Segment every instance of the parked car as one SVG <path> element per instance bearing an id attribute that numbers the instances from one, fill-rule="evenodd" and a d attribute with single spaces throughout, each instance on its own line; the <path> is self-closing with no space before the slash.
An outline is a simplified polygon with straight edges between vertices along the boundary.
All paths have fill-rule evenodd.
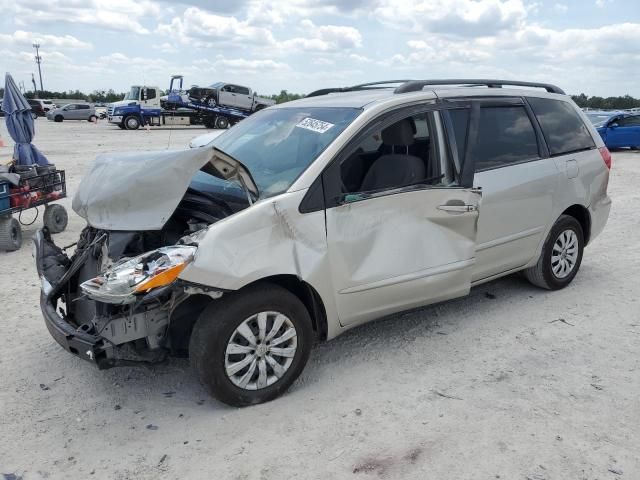
<path id="1" fill-rule="evenodd" d="M 98 119 L 93 105 L 82 103 L 72 103 L 50 110 L 46 115 L 48 120 L 59 122 L 66 120 L 82 120 L 94 122 Z"/>
<path id="2" fill-rule="evenodd" d="M 596 125 L 598 132 L 608 148 L 623 148 L 628 147 L 635 150 L 640 148 L 640 114 L 615 114 L 600 123 Z"/>
<path id="3" fill-rule="evenodd" d="M 28 99 L 27 100 L 27 101 L 31 106 L 32 111 L 34 119 L 40 116 L 45 116 L 45 111 L 42 105 L 38 100 Z"/>
<path id="4" fill-rule="evenodd" d="M 387 315 L 468 294 L 473 286 L 520 271 L 535 286 L 554 291 L 568 286 L 579 271 L 584 249 L 604 228 L 612 202 L 606 193 L 612 159 L 600 136 L 569 96 L 553 85 L 507 81 L 470 79 L 439 81 L 411 81 L 389 89 L 387 82 L 324 91 L 258 112 L 200 148 L 99 156 L 77 189 L 72 208 L 87 221 L 71 259 L 55 244 L 46 228 L 35 235 L 36 264 L 42 284 L 41 306 L 49 332 L 64 349 L 103 368 L 160 361 L 168 355 L 188 355 L 198 376 L 214 396 L 229 405 L 242 406 L 266 402 L 282 394 L 301 373 L 315 341 L 326 341 L 356 326 Z M 538 90 L 493 87 L 542 87 Z"/>
<path id="5" fill-rule="evenodd" d="M 42 108 L 42 109 L 45 113 L 51 110 L 56 108 L 56 105 L 51 100 L 37 99 L 33 99 L 33 102 L 37 102 Z"/>
<path id="6" fill-rule="evenodd" d="M 33 120 L 34 119 L 35 119 L 39 116 L 44 116 L 45 114 L 44 110 L 39 102 L 35 100 L 29 99 L 27 99 L 27 101 L 31 107 Z M 1 108 L 3 98 L 2 100 L 0 97 L 0 117 L 4 117 L 4 112 Z"/>

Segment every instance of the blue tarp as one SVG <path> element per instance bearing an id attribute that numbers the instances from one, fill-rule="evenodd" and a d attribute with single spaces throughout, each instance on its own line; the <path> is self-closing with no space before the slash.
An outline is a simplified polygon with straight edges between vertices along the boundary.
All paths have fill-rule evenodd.
<path id="1" fill-rule="evenodd" d="M 20 92 L 11 75 L 7 73 L 5 79 L 5 85 L 4 96 L 2 104 L 2 109 L 5 115 L 7 129 L 15 144 L 13 156 L 17 165 L 29 165 L 33 164 L 48 165 L 49 163 L 46 158 L 35 146 L 31 144 L 34 134 L 34 122 L 32 115 L 31 106 Z"/>

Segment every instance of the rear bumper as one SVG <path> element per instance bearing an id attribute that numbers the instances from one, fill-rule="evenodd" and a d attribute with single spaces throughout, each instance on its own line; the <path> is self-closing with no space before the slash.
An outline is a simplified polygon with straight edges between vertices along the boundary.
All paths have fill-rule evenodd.
<path id="1" fill-rule="evenodd" d="M 605 195 L 593 203 L 589 208 L 591 219 L 591 229 L 589 241 L 590 242 L 601 233 L 605 226 L 609 217 L 612 204 L 611 198 L 605 194 Z"/>

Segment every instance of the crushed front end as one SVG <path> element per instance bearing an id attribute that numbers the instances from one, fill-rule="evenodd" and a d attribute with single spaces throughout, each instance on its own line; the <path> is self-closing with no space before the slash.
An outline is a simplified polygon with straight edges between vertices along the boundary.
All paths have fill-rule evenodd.
<path id="1" fill-rule="evenodd" d="M 154 363 L 164 360 L 171 348 L 168 335 L 170 319 L 178 306 L 195 291 L 213 298 L 220 296 L 222 292 L 206 291 L 178 280 L 177 276 L 193 257 L 196 247 L 192 245 L 178 245 L 163 247 L 140 254 L 138 249 L 146 246 L 140 233 L 102 231 L 87 227 L 82 234 L 70 259 L 62 249 L 54 244 L 46 227 L 37 232 L 34 238 L 36 263 L 42 286 L 40 302 L 46 325 L 53 338 L 69 352 L 95 364 L 101 369 L 138 363 Z"/>

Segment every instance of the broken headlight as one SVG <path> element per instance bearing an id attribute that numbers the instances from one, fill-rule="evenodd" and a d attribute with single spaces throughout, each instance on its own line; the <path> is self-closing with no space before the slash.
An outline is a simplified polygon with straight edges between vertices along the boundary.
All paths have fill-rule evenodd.
<path id="1" fill-rule="evenodd" d="M 197 247 L 193 246 L 170 246 L 158 249 L 130 259 L 124 259 L 112 266 L 100 275 L 81 284 L 80 289 L 91 299 L 105 303 L 120 304 L 126 304 L 134 302 L 139 294 L 146 293 L 153 289 L 171 284 L 192 260 Z"/>

